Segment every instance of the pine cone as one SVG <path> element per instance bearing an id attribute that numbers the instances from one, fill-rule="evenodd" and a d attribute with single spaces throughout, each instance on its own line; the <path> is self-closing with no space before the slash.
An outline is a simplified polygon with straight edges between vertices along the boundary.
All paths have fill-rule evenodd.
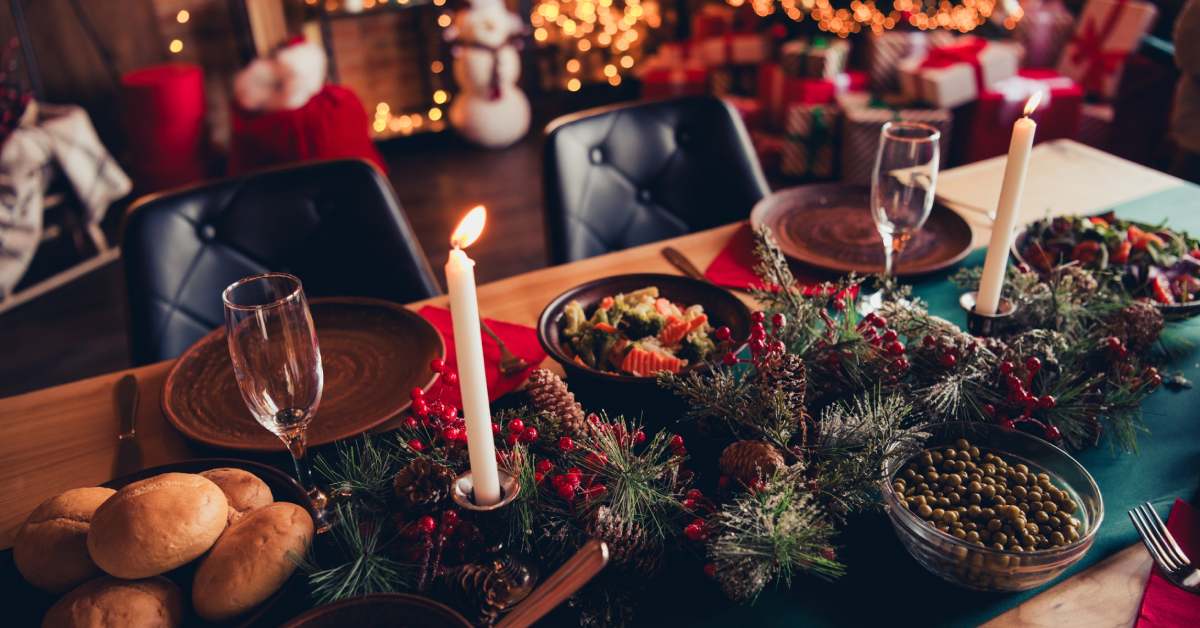
<path id="1" fill-rule="evenodd" d="M 645 527 L 634 522 L 625 521 L 607 506 L 599 506 L 590 516 L 585 529 L 589 536 L 605 541 L 609 547 L 610 561 L 614 566 L 640 575 L 651 576 L 661 568 L 664 551 L 661 540 L 653 536 Z"/>
<path id="2" fill-rule="evenodd" d="M 576 402 L 574 394 L 570 392 L 565 382 L 556 374 L 546 369 L 539 368 L 532 371 L 527 384 L 527 391 L 534 408 L 551 416 L 558 422 L 562 431 L 571 436 L 578 436 L 585 429 L 585 416 L 580 404 Z"/>
<path id="3" fill-rule="evenodd" d="M 755 599 L 760 592 L 764 589 L 770 578 L 769 570 L 759 561 L 745 559 L 732 562 L 718 567 L 715 576 L 722 591 L 732 600 L 738 603 L 746 603 Z"/>
<path id="4" fill-rule="evenodd" d="M 475 623 L 481 625 L 493 625 L 506 607 L 502 601 L 504 594 L 500 586 L 502 582 L 493 563 L 485 564 L 467 564 L 451 568 L 442 573 L 439 579 L 439 588 L 450 602 Z"/>
<path id="5" fill-rule="evenodd" d="M 773 361 L 760 371 L 759 377 L 762 384 L 773 394 L 778 391 L 786 394 L 788 407 L 803 411 L 807 392 L 807 370 L 803 359 L 797 355 L 785 352 L 777 361 Z"/>
<path id="6" fill-rule="evenodd" d="M 1146 301 L 1136 301 L 1116 313 L 1108 322 L 1106 327 L 1109 334 L 1122 340 L 1128 349 L 1136 353 L 1144 351 L 1156 342 L 1164 326 L 1164 319 L 1160 310 L 1151 303 Z"/>
<path id="7" fill-rule="evenodd" d="M 393 488 L 401 510 L 410 514 L 425 514 L 439 507 L 450 495 L 455 475 L 452 470 L 427 458 L 418 458 L 413 460 L 397 473 L 393 480 Z"/>
<path id="8" fill-rule="evenodd" d="M 771 444 L 760 441 L 743 440 L 735 442 L 726 447 L 719 458 L 719 465 L 722 473 L 733 477 L 748 486 L 756 480 L 771 477 L 777 470 L 786 466 L 783 454 Z"/>

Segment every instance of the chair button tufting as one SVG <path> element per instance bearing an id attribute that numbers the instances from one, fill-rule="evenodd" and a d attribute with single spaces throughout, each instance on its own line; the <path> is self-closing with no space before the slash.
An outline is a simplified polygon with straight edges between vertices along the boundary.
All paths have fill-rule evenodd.
<path id="1" fill-rule="evenodd" d="M 637 194 L 638 200 L 643 203 L 648 203 L 651 201 L 652 197 L 650 190 L 646 189 L 640 189 Z"/>
<path id="2" fill-rule="evenodd" d="M 200 236 L 203 240 L 208 241 L 213 240 L 216 236 L 216 230 L 214 226 L 210 224 L 203 224 L 200 229 Z"/>
<path id="3" fill-rule="evenodd" d="M 604 158 L 604 152 L 602 148 L 598 147 L 595 147 L 590 150 L 589 154 L 589 158 L 592 164 L 599 164 L 603 162 Z"/>

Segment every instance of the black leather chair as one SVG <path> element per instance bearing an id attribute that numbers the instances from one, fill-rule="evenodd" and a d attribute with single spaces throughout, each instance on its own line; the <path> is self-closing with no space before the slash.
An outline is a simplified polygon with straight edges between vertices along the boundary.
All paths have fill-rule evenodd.
<path id="1" fill-rule="evenodd" d="M 557 119 L 548 126 L 544 163 L 544 179 L 548 244 L 552 263 L 563 263 L 745 219 L 755 203 L 770 191 L 741 119 L 729 105 L 714 97 L 696 97 L 665 101 L 645 102 L 590 110 Z"/>
<path id="2" fill-rule="evenodd" d="M 405 302 L 440 294 L 439 284 L 388 182 L 376 168 L 361 160 L 340 160 L 292 166 L 150 196 L 137 201 L 126 216 L 122 248 L 129 300 L 131 351 L 135 363 L 142 364 L 175 357 L 203 335 L 223 324 L 222 289 L 240 277 L 270 271 L 287 271 L 301 277 L 309 297 L 346 295 L 374 297 Z"/>

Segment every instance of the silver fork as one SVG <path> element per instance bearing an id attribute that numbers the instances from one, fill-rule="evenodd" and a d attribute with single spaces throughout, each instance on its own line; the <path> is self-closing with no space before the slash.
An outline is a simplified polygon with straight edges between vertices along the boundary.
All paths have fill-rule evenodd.
<path id="1" fill-rule="evenodd" d="M 1200 593 L 1200 572 L 1181 549 L 1149 502 L 1147 502 L 1132 508 L 1128 513 L 1143 542 L 1162 573 L 1173 585 L 1192 593 Z"/>

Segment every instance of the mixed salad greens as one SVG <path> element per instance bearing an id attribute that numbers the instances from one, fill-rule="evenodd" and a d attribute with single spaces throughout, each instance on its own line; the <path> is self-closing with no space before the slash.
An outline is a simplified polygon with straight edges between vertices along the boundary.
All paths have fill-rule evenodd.
<path id="1" fill-rule="evenodd" d="M 1187 303 L 1200 296 L 1200 242 L 1187 234 L 1156 225 L 1118 219 L 1112 212 L 1099 216 L 1079 216 L 1045 219 L 1031 224 L 1018 247 L 1024 261 L 1039 271 L 1047 272 L 1055 265 L 1074 262 L 1091 269 L 1110 269 L 1127 292 L 1135 298 L 1148 298 L 1162 304 Z"/>
<path id="2" fill-rule="evenodd" d="M 677 373 L 689 364 L 705 360 L 716 348 L 707 316 L 700 304 L 685 307 L 660 297 L 657 287 L 651 286 L 631 292 L 605 297 L 588 318 L 580 302 L 573 301 L 566 306 L 564 312 L 566 324 L 563 333 L 577 363 L 596 370 L 639 376 L 649 376 L 663 371 Z"/>

